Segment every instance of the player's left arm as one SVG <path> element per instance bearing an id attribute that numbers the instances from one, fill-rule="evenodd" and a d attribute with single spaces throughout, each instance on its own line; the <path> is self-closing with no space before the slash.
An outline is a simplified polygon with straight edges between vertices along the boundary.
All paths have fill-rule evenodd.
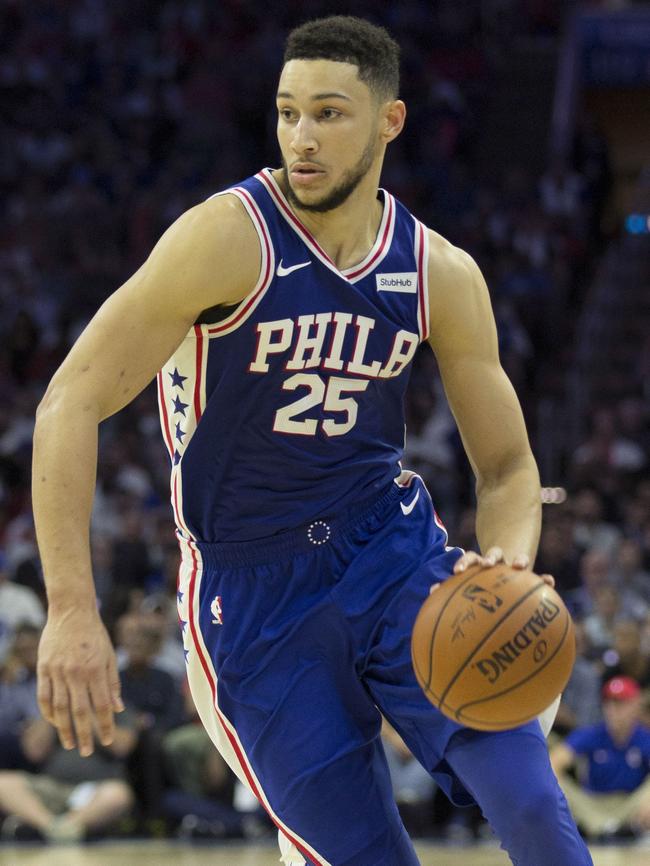
<path id="1" fill-rule="evenodd" d="M 522 569 L 531 566 L 537 550 L 541 520 L 540 481 L 537 466 L 530 447 L 521 408 L 515 392 L 500 363 L 496 327 L 487 286 L 477 265 L 469 255 L 431 231 L 429 265 L 430 343 L 436 356 L 446 394 L 476 479 L 477 507 L 476 533 L 482 555 L 470 551 L 457 562 L 456 572 L 471 564 L 492 565 L 501 559 Z"/>

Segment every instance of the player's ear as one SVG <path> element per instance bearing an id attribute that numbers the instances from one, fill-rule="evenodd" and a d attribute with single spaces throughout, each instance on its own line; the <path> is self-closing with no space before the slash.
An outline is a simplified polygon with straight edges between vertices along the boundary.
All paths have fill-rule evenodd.
<path id="1" fill-rule="evenodd" d="M 381 112 L 380 131 L 383 142 L 387 143 L 395 139 L 401 132 L 404 126 L 406 115 L 406 108 L 405 103 L 401 100 L 397 99 L 384 103 Z"/>

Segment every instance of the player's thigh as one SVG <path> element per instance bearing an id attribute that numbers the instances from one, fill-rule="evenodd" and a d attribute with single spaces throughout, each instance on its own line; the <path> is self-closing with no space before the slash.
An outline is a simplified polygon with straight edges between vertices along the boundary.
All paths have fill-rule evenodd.
<path id="1" fill-rule="evenodd" d="M 213 711 L 219 724 L 227 725 L 230 743 L 234 741 L 252 785 L 280 827 L 286 829 L 306 858 L 313 852 L 312 862 L 356 866 L 410 866 L 417 862 L 393 800 L 390 779 L 379 737 L 381 716 L 354 668 L 354 652 L 347 624 L 337 609 L 324 598 L 271 630 L 267 622 L 255 636 L 239 634 L 226 655 L 217 651 L 212 623 L 200 624 L 202 639 L 209 656 L 222 662 L 214 667 L 216 702 L 213 709 L 203 704 L 200 709 L 202 716 Z M 192 677 L 203 676 L 202 668 L 192 666 Z M 193 693 L 200 693 L 200 684 L 193 683 Z M 255 659 L 249 648 L 255 642 Z"/>
<path id="2" fill-rule="evenodd" d="M 432 583 L 445 578 L 453 571 L 453 565 L 461 553 L 458 549 L 448 550 L 443 546 L 434 551 L 394 590 L 391 600 L 375 630 L 375 641 L 367 656 L 364 681 L 374 701 L 382 713 L 402 737 L 411 751 L 426 770 L 432 773 L 444 757 L 444 752 L 449 739 L 462 727 L 444 716 L 429 702 L 416 679 L 411 660 L 411 636 L 414 623 L 421 606 L 428 596 Z M 446 792 L 451 793 L 447 779 L 436 777 Z"/>

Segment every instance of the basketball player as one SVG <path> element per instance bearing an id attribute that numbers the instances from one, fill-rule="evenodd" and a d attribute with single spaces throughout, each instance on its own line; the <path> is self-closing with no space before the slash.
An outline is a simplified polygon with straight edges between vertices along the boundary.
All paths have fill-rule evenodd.
<path id="1" fill-rule="evenodd" d="M 414 680 L 408 644 L 415 615 L 434 583 L 474 562 L 487 566 L 503 559 L 525 568 L 535 555 L 540 523 L 539 480 L 516 397 L 499 364 L 495 328 L 485 284 L 472 259 L 416 219 L 378 183 L 386 147 L 403 129 L 406 107 L 398 98 L 398 48 L 386 32 L 358 19 L 335 17 L 307 23 L 290 34 L 277 94 L 278 132 L 283 168 L 266 169 L 187 212 L 166 232 L 143 267 L 103 305 L 55 376 L 39 409 L 35 440 L 34 505 L 49 600 L 49 617 L 40 648 L 39 703 L 66 746 L 90 753 L 94 721 L 101 742 L 109 742 L 121 703 L 113 653 L 96 609 L 90 566 L 88 530 L 95 474 L 98 423 L 131 401 L 157 373 L 161 424 L 171 463 L 171 498 L 182 555 L 178 600 L 189 678 L 199 714 L 217 747 L 277 823 L 284 863 L 342 866 L 414 866 L 418 861 L 395 808 L 380 736 L 381 712 L 456 803 L 476 800 L 517 866 L 582 866 L 591 862 L 551 770 L 539 722 L 501 733 L 480 733 L 455 725 L 431 706 Z M 448 546 L 446 532 L 420 479 L 400 467 L 404 430 L 402 403 L 413 354 L 424 340 L 432 346 L 476 477 L 478 500 L 477 532 L 483 555 Z"/>

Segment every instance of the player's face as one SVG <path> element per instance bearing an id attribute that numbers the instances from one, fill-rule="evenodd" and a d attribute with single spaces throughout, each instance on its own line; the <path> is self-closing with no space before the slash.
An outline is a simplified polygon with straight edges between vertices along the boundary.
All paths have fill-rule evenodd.
<path id="1" fill-rule="evenodd" d="M 278 123 L 277 129 L 283 164 L 288 198 L 298 208 L 314 212 L 327 212 L 343 204 L 374 167 L 380 164 L 383 151 L 378 130 L 381 108 L 366 84 L 359 80 L 356 65 L 325 60 L 293 60 L 284 65 L 277 93 Z"/>

